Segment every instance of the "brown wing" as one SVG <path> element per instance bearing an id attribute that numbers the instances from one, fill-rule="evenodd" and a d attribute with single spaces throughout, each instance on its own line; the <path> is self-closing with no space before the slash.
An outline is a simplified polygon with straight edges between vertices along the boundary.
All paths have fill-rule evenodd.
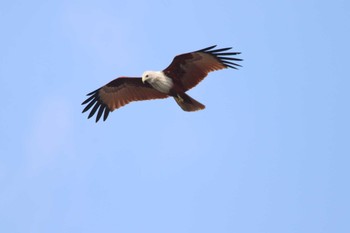
<path id="1" fill-rule="evenodd" d="M 83 113 L 92 108 L 88 118 L 91 118 L 95 113 L 98 110 L 96 118 L 96 122 L 98 122 L 102 115 L 104 115 L 103 119 L 104 121 L 107 119 L 109 112 L 119 108 L 133 101 L 156 99 L 165 98 L 169 96 L 154 89 L 147 83 L 144 84 L 140 78 L 130 78 L 122 77 L 114 80 L 102 87 L 86 95 L 90 97 L 83 102 L 82 105 L 87 104 L 83 111 Z"/>
<path id="2" fill-rule="evenodd" d="M 237 69 L 239 65 L 231 61 L 242 61 L 242 59 L 236 58 L 231 56 L 240 54 L 240 52 L 224 52 L 232 48 L 225 48 L 213 50 L 216 46 L 216 45 L 209 47 L 204 49 L 189 53 L 179 55 L 174 58 L 172 62 L 163 72 L 169 77 L 173 78 L 174 82 L 178 84 L 180 89 L 182 88 L 182 91 L 187 91 L 195 86 L 206 77 L 209 72 L 226 68 L 230 68 Z"/>

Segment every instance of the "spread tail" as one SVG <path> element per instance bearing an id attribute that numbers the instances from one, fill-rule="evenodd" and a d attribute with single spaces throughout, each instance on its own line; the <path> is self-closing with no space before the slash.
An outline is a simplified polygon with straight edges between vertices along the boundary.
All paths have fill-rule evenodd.
<path id="1" fill-rule="evenodd" d="M 174 98 L 178 105 L 185 111 L 196 111 L 204 109 L 205 107 L 204 105 L 195 100 L 185 93 L 181 93 L 176 96 L 174 96 Z"/>

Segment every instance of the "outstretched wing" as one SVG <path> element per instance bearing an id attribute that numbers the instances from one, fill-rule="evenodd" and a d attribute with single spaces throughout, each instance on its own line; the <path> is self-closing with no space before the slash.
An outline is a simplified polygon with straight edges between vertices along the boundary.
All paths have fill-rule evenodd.
<path id="1" fill-rule="evenodd" d="M 243 60 L 232 56 L 240 54 L 240 52 L 225 52 L 232 48 L 225 48 L 213 50 L 216 46 L 216 45 L 209 47 L 204 49 L 189 53 L 182 54 L 175 57 L 170 65 L 164 70 L 163 69 L 164 74 L 171 78 L 180 85 L 184 89 L 181 91 L 187 91 L 195 86 L 206 77 L 209 72 L 226 68 L 231 68 L 236 69 L 240 65 L 234 62 L 241 61 Z"/>
<path id="2" fill-rule="evenodd" d="M 106 120 L 110 112 L 123 106 L 133 101 L 136 101 L 165 98 L 169 96 L 158 91 L 153 88 L 147 83 L 142 82 L 141 78 L 132 78 L 122 77 L 114 80 L 102 87 L 86 95 L 90 97 L 85 100 L 81 105 L 87 104 L 87 105 L 82 112 L 87 112 L 91 107 L 92 109 L 88 117 L 91 118 L 97 111 L 96 122 L 98 122 L 103 113 L 103 120 Z"/>

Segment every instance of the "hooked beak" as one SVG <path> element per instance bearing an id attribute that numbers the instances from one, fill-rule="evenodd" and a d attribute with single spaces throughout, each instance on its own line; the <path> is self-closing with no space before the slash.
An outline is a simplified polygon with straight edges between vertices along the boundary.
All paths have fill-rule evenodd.
<path id="1" fill-rule="evenodd" d="M 142 78 L 142 82 L 145 83 L 147 79 L 145 76 L 143 77 Z"/>

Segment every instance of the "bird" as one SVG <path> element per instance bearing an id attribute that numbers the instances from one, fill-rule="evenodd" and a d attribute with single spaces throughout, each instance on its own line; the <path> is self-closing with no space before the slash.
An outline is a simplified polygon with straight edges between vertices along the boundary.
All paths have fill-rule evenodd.
<path id="1" fill-rule="evenodd" d="M 97 111 L 96 122 L 98 122 L 102 116 L 104 121 L 108 118 L 109 113 L 131 102 L 136 101 L 168 98 L 173 97 L 178 105 L 185 111 L 190 112 L 204 109 L 205 105 L 190 97 L 186 92 L 194 87 L 206 77 L 210 72 L 227 68 L 238 69 L 241 65 L 237 63 L 244 60 L 233 56 L 241 54 L 240 52 L 231 52 L 232 47 L 217 49 L 215 45 L 203 49 L 175 56 L 169 66 L 161 71 L 145 71 L 141 77 L 119 77 L 94 91 L 87 94 L 88 98 L 81 105 L 86 105 L 82 112 L 83 113 L 91 109 L 87 119 L 92 117 Z"/>

